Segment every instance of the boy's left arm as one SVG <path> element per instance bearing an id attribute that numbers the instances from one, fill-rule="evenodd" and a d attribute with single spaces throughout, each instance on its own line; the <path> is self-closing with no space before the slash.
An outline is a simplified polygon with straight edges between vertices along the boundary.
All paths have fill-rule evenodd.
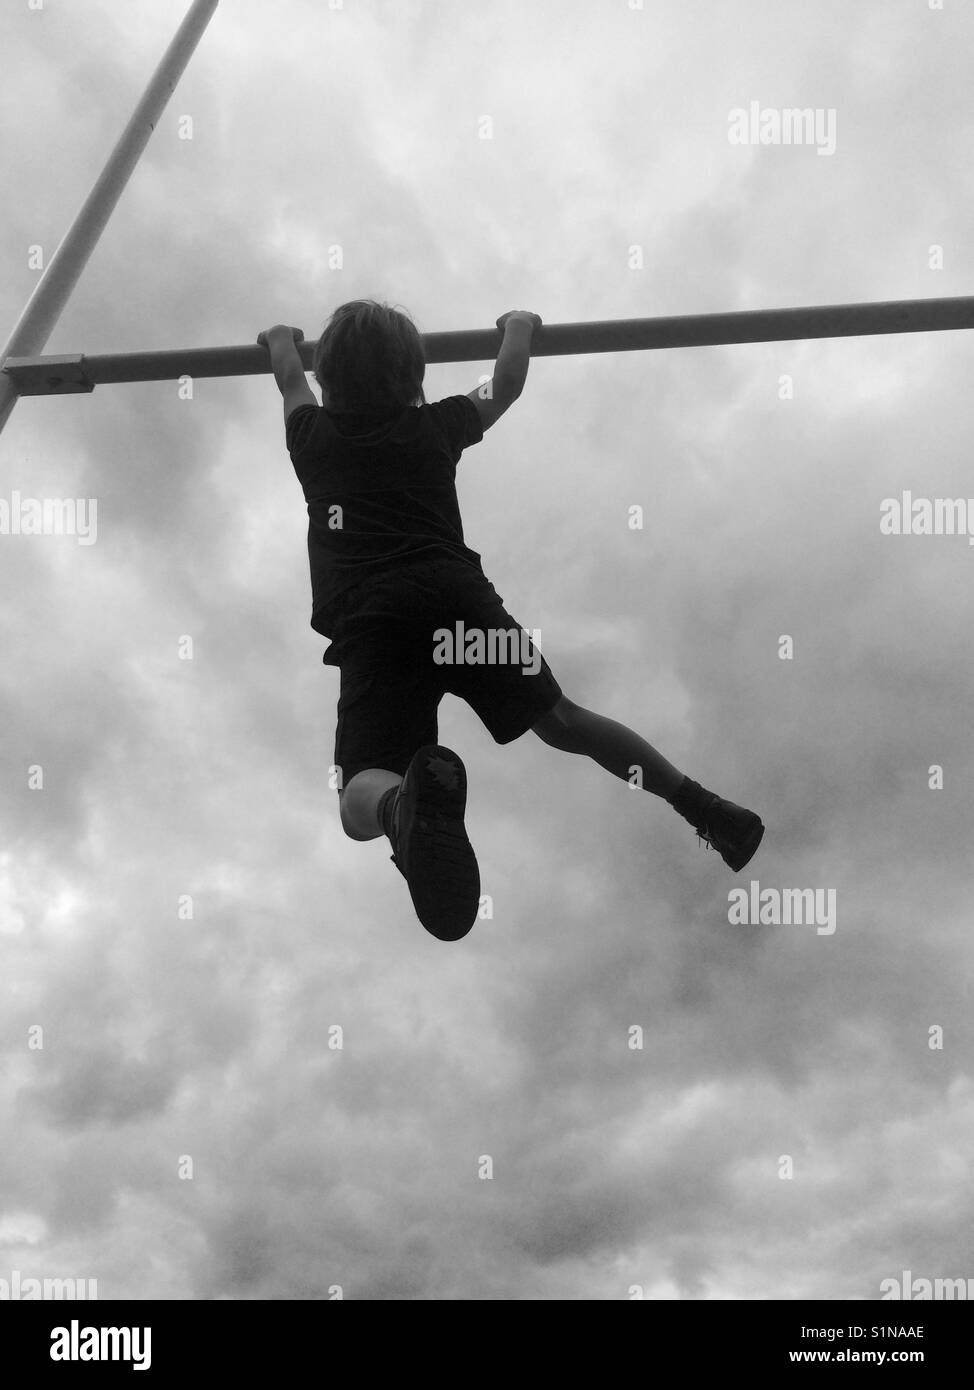
<path id="1" fill-rule="evenodd" d="M 257 342 L 269 350 L 273 374 L 283 397 L 285 424 L 293 410 L 302 405 L 319 405 L 317 400 L 307 381 L 305 370 L 296 345 L 303 340 L 303 331 L 284 325 L 276 325 L 258 335 Z"/>

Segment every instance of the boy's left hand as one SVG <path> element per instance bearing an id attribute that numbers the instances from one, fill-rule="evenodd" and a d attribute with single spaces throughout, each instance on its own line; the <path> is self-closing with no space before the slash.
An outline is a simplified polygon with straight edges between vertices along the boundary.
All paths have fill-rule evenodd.
<path id="1" fill-rule="evenodd" d="M 269 340 L 271 335 L 285 333 L 291 334 L 294 342 L 297 343 L 304 341 L 304 336 L 303 331 L 298 328 L 294 328 L 287 325 L 279 324 L 271 328 L 263 331 L 258 335 L 257 343 L 268 349 L 270 345 Z"/>

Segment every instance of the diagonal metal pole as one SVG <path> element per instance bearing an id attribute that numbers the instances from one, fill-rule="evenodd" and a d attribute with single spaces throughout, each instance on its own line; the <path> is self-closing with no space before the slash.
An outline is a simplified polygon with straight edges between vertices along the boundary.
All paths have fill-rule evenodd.
<path id="1" fill-rule="evenodd" d="M 830 338 L 964 330 L 974 329 L 974 296 L 800 307 L 649 318 L 545 324 L 534 332 L 531 344 L 532 357 Z M 80 354 L 12 359 L 3 364 L 3 372 L 12 377 L 21 395 L 88 393 L 100 384 L 265 374 L 271 371 L 268 351 L 255 344 L 84 356 Z M 502 332 L 495 328 L 423 333 L 422 337 L 426 363 L 492 361 L 501 346 Z M 311 368 L 315 344 L 307 340 L 298 346 L 306 370 Z"/>
<path id="2" fill-rule="evenodd" d="M 40 354 L 101 234 L 164 109 L 216 9 L 220 0 L 195 0 L 166 51 L 101 174 L 50 261 L 0 355 L 0 364 L 7 358 Z M 7 373 L 0 375 L 0 431 L 4 426 L 18 396 L 16 381 Z"/>

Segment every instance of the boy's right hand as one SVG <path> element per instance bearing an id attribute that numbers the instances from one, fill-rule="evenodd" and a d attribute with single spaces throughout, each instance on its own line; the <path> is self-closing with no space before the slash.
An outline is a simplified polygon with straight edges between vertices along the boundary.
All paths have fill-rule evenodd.
<path id="1" fill-rule="evenodd" d="M 534 330 L 542 325 L 542 320 L 540 316 L 529 311 L 519 310 L 512 310 L 502 315 L 496 321 L 496 326 L 503 330 L 509 321 L 524 322 Z"/>

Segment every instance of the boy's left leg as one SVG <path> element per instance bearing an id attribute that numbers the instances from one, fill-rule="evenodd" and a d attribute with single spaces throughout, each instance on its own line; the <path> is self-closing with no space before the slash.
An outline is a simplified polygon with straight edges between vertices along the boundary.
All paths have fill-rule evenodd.
<path id="1" fill-rule="evenodd" d="M 355 774 L 339 794 L 340 815 L 343 828 L 350 838 L 360 841 L 369 841 L 389 832 L 379 808 L 385 794 L 398 788 L 402 780 L 402 775 L 380 768 L 368 768 Z"/>
<path id="2" fill-rule="evenodd" d="M 370 841 L 389 831 L 381 815 L 383 797 L 399 786 L 412 755 L 419 746 L 436 741 L 438 695 L 411 658 L 408 638 L 376 626 L 356 640 L 346 640 L 340 665 L 341 678 L 334 749 L 334 765 L 343 779 L 338 793 L 341 824 L 346 835 L 357 841 Z"/>
<path id="3" fill-rule="evenodd" d="M 367 841 L 385 833 L 394 849 L 393 860 L 406 880 L 417 916 L 428 932 L 444 941 L 458 941 L 474 926 L 479 908 L 480 879 L 476 856 L 465 832 L 466 772 L 462 760 L 448 748 L 432 743 L 420 748 L 410 761 L 404 777 L 383 769 L 366 769 L 354 775 L 340 794 L 342 824 L 350 838 Z"/>
<path id="4" fill-rule="evenodd" d="M 438 744 L 437 708 L 442 695 L 439 672 L 430 656 L 434 644 L 429 634 L 404 625 L 383 635 L 383 644 L 347 649 L 342 665 L 334 764 L 345 780 L 339 792 L 340 822 L 351 839 L 366 841 L 387 835 L 393 851 L 392 861 L 406 880 L 419 921 L 433 936 L 445 941 L 457 941 L 468 933 L 477 919 L 480 893 L 479 866 L 463 825 L 467 791 L 465 766 L 456 753 Z"/>

